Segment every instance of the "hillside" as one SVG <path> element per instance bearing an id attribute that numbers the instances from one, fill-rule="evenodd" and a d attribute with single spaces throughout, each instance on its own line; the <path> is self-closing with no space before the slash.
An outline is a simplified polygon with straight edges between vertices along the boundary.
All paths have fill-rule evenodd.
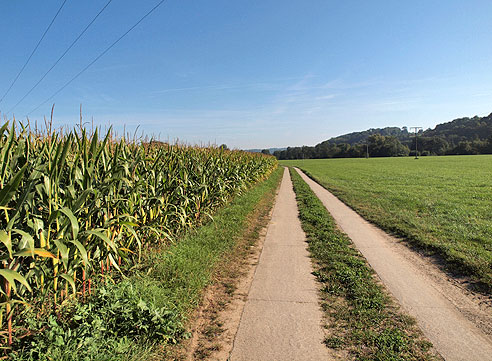
<path id="1" fill-rule="evenodd" d="M 275 152 L 283 151 L 287 149 L 287 148 L 283 147 L 285 148 L 272 148 L 262 149 L 258 148 L 254 149 L 248 149 L 244 150 L 244 151 L 252 153 L 265 153 L 265 151 L 267 151 L 271 154 L 273 154 Z"/>
<path id="2" fill-rule="evenodd" d="M 488 140 L 492 135 L 492 113 L 485 117 L 480 117 L 476 116 L 472 118 L 461 118 L 453 120 L 453 121 L 437 125 L 434 129 L 429 129 L 425 131 L 423 135 L 429 137 L 437 136 L 442 137 L 451 143 L 456 144 L 461 141 Z"/>
<path id="3" fill-rule="evenodd" d="M 314 146 L 289 147 L 285 150 L 273 152 L 278 159 L 340 158 L 345 157 L 364 157 L 368 154 L 372 156 L 406 156 L 415 154 L 415 142 L 414 133 L 408 131 L 407 127 L 387 127 L 383 128 L 373 128 L 359 132 L 354 132 L 331 138 Z M 484 117 L 460 118 L 438 125 L 434 128 L 419 132 L 417 144 L 419 155 L 477 154 L 492 153 L 492 113 Z"/>
<path id="4" fill-rule="evenodd" d="M 383 128 L 372 128 L 364 131 L 358 132 L 354 132 L 331 138 L 323 142 L 339 144 L 347 143 L 346 144 L 354 145 L 358 143 L 362 143 L 367 141 L 368 137 L 372 135 L 377 134 L 384 136 L 394 136 L 401 140 L 407 139 L 409 137 L 409 133 L 406 127 L 401 128 L 397 127 L 387 127 Z"/>

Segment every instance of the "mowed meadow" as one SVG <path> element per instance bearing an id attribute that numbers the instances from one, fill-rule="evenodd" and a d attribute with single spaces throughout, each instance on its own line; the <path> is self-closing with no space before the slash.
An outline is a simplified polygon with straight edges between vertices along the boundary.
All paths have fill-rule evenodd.
<path id="1" fill-rule="evenodd" d="M 178 244 L 183 235 L 200 225 L 234 197 L 270 175 L 278 164 L 274 157 L 210 147 L 205 148 L 131 141 L 113 138 L 111 132 L 104 134 L 79 129 L 68 132 L 53 131 L 37 132 L 24 125 L 6 122 L 0 129 L 0 255 L 2 262 L 0 273 L 0 347 L 6 351 L 24 348 L 26 359 L 37 359 L 52 346 L 67 347 L 68 338 L 79 338 L 74 347 L 80 352 L 95 342 L 107 342 L 108 335 L 87 335 L 87 330 L 109 328 L 104 318 L 117 320 L 114 332 L 132 322 L 122 340 L 131 345 L 131 337 L 140 333 L 150 340 L 153 336 L 173 342 L 179 325 L 172 325 L 172 310 L 152 308 L 138 296 L 130 306 L 128 294 L 134 293 L 132 284 L 115 291 L 112 287 L 144 267 L 144 274 L 150 274 L 158 266 L 153 264 L 142 265 L 142 259 L 147 259 L 158 250 Z M 36 345 L 33 340 L 41 332 L 45 332 L 46 346 Z M 179 279 L 184 272 L 172 271 L 171 279 Z M 98 309 L 105 307 L 107 315 L 96 316 Z M 83 325 L 88 325 L 84 334 L 79 331 Z M 94 304 L 82 310 L 80 304 Z M 120 343 L 113 347 L 125 350 Z M 28 357 L 28 350 L 37 347 Z M 23 360 L 22 352 L 16 356 Z"/>
<path id="2" fill-rule="evenodd" d="M 344 159 L 282 161 L 281 164 L 300 168 L 315 180 L 333 193 L 365 218 L 386 230 L 401 236 L 414 245 L 443 257 L 449 269 L 472 276 L 474 280 L 483 283 L 490 290 L 492 286 L 492 192 L 492 156 L 488 155 L 468 156 L 422 157 L 416 160 L 412 157 L 398 158 Z"/>

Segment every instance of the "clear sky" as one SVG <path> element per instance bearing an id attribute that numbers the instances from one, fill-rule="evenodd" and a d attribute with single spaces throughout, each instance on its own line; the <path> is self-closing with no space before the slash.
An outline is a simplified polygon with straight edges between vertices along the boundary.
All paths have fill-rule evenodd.
<path id="1" fill-rule="evenodd" d="M 426 128 L 461 116 L 486 115 L 492 112 L 492 33 L 490 23 L 492 1 L 464 0 L 360 1 L 320 0 L 168 0 L 126 37 L 76 80 L 53 99 L 56 125 L 75 125 L 78 121 L 80 103 L 85 121 L 93 120 L 96 125 L 113 124 L 117 131 L 139 129 L 164 140 L 179 140 L 190 143 L 226 143 L 230 147 L 247 148 L 310 145 L 344 133 L 386 126 L 422 126 Z M 13 110 L 17 120 L 23 118 L 90 62 L 156 4 L 159 0 L 113 0 L 89 30 L 35 90 Z M 0 2 L 0 98 L 8 87 L 26 60 L 61 4 L 63 0 L 18 0 Z M 108 0 L 75 1 L 68 0 L 27 67 L 0 106 L 3 115 L 22 98 L 104 5 Z M 48 102 L 30 115 L 30 119 L 39 121 L 51 111 Z"/>

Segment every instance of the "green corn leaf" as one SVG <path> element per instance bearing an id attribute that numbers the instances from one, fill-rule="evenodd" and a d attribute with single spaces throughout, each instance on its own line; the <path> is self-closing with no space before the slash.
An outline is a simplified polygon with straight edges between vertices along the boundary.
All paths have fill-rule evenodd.
<path id="1" fill-rule="evenodd" d="M 76 210 L 76 213 L 84 204 L 87 199 L 88 196 L 92 193 L 94 193 L 94 190 L 90 188 L 83 191 L 74 203 L 72 209 Z"/>
<path id="2" fill-rule="evenodd" d="M 7 130 L 9 126 L 9 122 L 7 121 L 0 129 L 0 137 L 2 137 L 4 132 L 6 131 L 4 130 Z"/>
<path id="3" fill-rule="evenodd" d="M 119 221 L 117 222 L 119 225 L 133 227 L 137 227 L 138 225 L 137 223 L 128 221 Z M 135 217 L 127 215 L 124 216 L 127 216 L 128 218 L 132 218 L 134 219 Z"/>
<path id="4" fill-rule="evenodd" d="M 2 148 L 1 155 L 2 165 L 0 169 L 0 181 L 4 182 L 3 181 L 5 178 L 7 167 L 9 163 L 8 161 L 10 153 L 11 147 L 12 147 L 14 143 L 14 139 L 15 131 L 14 125 L 12 125 L 12 128 L 9 134 L 7 141 L 7 145 L 3 145 Z M 8 121 L 2 128 L 2 134 L 8 126 Z"/>
<path id="5" fill-rule="evenodd" d="M 110 255 L 109 253 L 108 257 L 112 265 L 122 274 L 123 274 L 120 268 L 117 263 L 114 259 L 111 253 Z"/>
<path id="6" fill-rule="evenodd" d="M 53 210 L 48 220 L 47 224 L 50 225 L 57 219 L 59 218 L 61 213 L 60 210 L 55 210 L 54 212 Z"/>
<path id="7" fill-rule="evenodd" d="M 28 249 L 31 253 L 31 256 L 34 257 L 35 242 L 33 237 L 29 234 L 21 230 L 17 229 L 16 229 L 11 230 L 15 233 L 20 234 L 22 237 L 20 242 L 19 243 L 19 249 L 24 250 Z"/>
<path id="8" fill-rule="evenodd" d="M 138 246 L 138 256 L 140 262 L 142 247 L 142 243 L 140 239 L 135 231 L 133 227 L 128 224 L 125 224 L 124 227 L 129 230 L 137 242 Z"/>
<path id="9" fill-rule="evenodd" d="M 89 265 L 89 262 L 87 252 L 85 247 L 77 240 L 74 240 L 70 242 L 76 246 L 83 261 L 85 267 Z"/>
<path id="10" fill-rule="evenodd" d="M 68 268 L 69 255 L 69 251 L 68 247 L 60 240 L 58 239 L 54 241 L 54 242 L 60 253 L 61 259 L 64 266 L 67 271 Z"/>
<path id="11" fill-rule="evenodd" d="M 59 175 L 65 164 L 67 155 L 70 148 L 72 144 L 72 137 L 73 136 L 69 135 L 65 142 L 63 150 L 60 158 L 58 168 L 59 166 Z"/>
<path id="12" fill-rule="evenodd" d="M 0 190 L 0 206 L 7 206 L 10 201 L 16 193 L 21 182 L 25 172 L 28 166 L 27 162 L 10 180 L 4 187 L 4 188 Z"/>
<path id="13" fill-rule="evenodd" d="M 90 235 L 93 235 L 99 238 L 105 242 L 107 246 L 108 246 L 113 250 L 116 255 L 117 251 L 117 248 L 114 242 L 110 240 L 104 232 L 104 230 L 91 230 L 83 232 Z"/>
<path id="14" fill-rule="evenodd" d="M 51 199 L 52 191 L 51 180 L 49 177 L 45 175 L 43 178 L 44 182 L 44 188 L 45 192 L 49 199 L 50 197 Z"/>
<path id="15" fill-rule="evenodd" d="M 76 292 L 76 286 L 73 277 L 65 273 L 58 275 L 64 279 L 71 285 L 73 293 L 75 294 Z"/>
<path id="16" fill-rule="evenodd" d="M 77 220 L 70 209 L 69 209 L 65 207 L 59 210 L 61 212 L 69 218 L 71 225 L 73 238 L 76 239 L 78 235 L 79 229 L 79 225 Z"/>
<path id="17" fill-rule="evenodd" d="M 58 170 L 58 166 L 57 161 L 62 148 L 62 143 L 58 143 L 56 147 L 56 151 L 54 155 L 51 159 L 50 165 L 51 169 L 49 176 L 51 179 L 55 179 L 54 174 L 56 174 Z M 52 143 L 55 145 L 55 142 Z"/>
<path id="18" fill-rule="evenodd" d="M 96 130 L 93 135 L 92 138 L 92 140 L 89 151 L 92 156 L 94 156 L 96 153 L 96 151 L 98 143 L 98 131 L 96 127 Z"/>
<path id="19" fill-rule="evenodd" d="M 18 196 L 16 204 L 14 214 L 13 212 L 12 218 L 13 218 L 17 217 L 22 208 L 23 203 L 28 199 L 29 196 L 33 197 L 31 191 L 35 183 L 34 177 L 34 173 L 38 173 L 35 171 L 29 178 L 29 179 L 26 183 L 22 188 L 22 193 Z"/>
<path id="20" fill-rule="evenodd" d="M 0 242 L 2 242 L 6 247 L 9 253 L 9 257 L 12 258 L 12 244 L 11 237 L 3 230 L 1 230 L 0 233 Z"/>
<path id="21" fill-rule="evenodd" d="M 10 269 L 0 269 L 0 276 L 2 276 L 10 285 L 16 294 L 17 290 L 15 281 L 16 281 L 23 285 L 31 292 L 32 292 L 31 288 L 28 283 L 27 281 L 22 275 L 15 271 Z"/>

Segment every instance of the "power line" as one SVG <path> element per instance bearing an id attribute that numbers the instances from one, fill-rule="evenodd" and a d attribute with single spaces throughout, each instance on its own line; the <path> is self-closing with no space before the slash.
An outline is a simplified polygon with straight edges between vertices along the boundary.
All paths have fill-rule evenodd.
<path id="1" fill-rule="evenodd" d="M 28 64 L 44 38 L 64 6 L 67 1 L 68 0 L 64 0 L 60 7 L 51 21 L 49 25 L 44 32 L 42 36 L 33 50 L 25 63 L 10 85 L 6 92 L 5 92 L 0 100 L 0 104 L 6 96 L 10 91 L 24 70 Z"/>
<path id="2" fill-rule="evenodd" d="M 38 109 L 43 105 L 49 101 L 63 90 L 83 73 L 103 56 L 120 41 L 129 33 L 135 28 L 146 18 L 165 2 L 167 0 L 162 0 L 142 17 L 131 27 L 122 35 L 101 53 L 92 61 L 58 90 L 48 98 L 27 114 L 27 116 Z"/>
<path id="3" fill-rule="evenodd" d="M 83 30 L 64 52 L 55 62 L 49 69 L 38 81 L 10 110 L 6 113 L 9 113 L 15 109 L 23 100 L 29 96 L 32 92 L 44 79 L 55 67 L 65 56 L 78 41 L 96 20 L 108 6 L 113 0 L 109 0 L 91 21 Z"/>

